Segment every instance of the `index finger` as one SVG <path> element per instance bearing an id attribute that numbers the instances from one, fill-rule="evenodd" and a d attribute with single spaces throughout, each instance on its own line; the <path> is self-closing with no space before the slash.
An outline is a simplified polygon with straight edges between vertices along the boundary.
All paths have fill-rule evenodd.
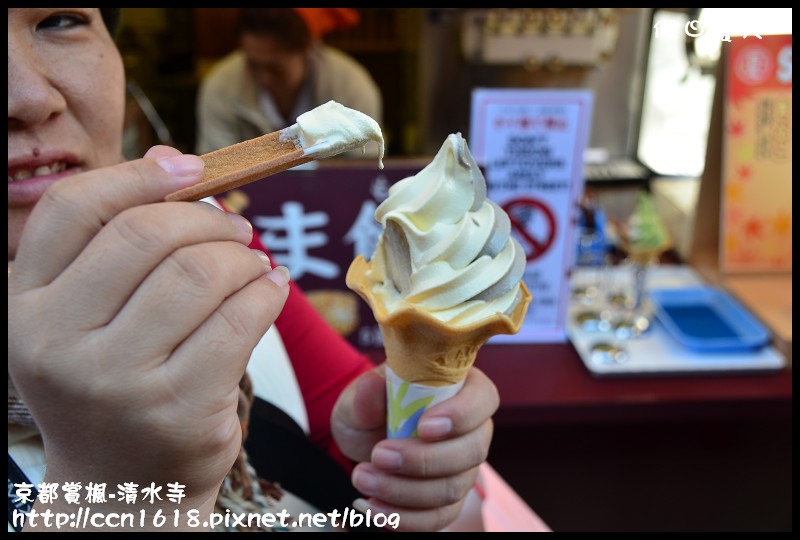
<path id="1" fill-rule="evenodd" d="M 166 194 L 199 181 L 203 175 L 203 161 L 195 155 L 178 155 L 158 160 L 149 157 L 68 177 L 54 184 L 47 190 L 30 215 L 21 239 L 14 266 L 14 283 L 23 289 L 35 288 L 50 283 L 74 260 L 101 228 L 119 213 L 131 207 L 163 200 Z"/>

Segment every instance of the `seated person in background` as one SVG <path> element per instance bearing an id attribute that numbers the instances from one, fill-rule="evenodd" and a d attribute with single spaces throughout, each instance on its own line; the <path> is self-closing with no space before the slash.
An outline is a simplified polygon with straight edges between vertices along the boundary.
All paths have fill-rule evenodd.
<path id="1" fill-rule="evenodd" d="M 324 32 L 353 25 L 358 22 L 358 12 L 343 8 L 241 8 L 239 23 L 240 48 L 219 61 L 201 83 L 197 104 L 198 132 L 195 152 L 201 154 L 284 128 L 295 123 L 299 115 L 331 100 L 362 112 L 382 124 L 382 100 L 379 88 L 365 68 L 345 53 L 324 44 L 320 38 Z M 359 150 L 341 155 L 349 158 L 376 157 L 377 148 L 368 145 L 366 155 Z"/>

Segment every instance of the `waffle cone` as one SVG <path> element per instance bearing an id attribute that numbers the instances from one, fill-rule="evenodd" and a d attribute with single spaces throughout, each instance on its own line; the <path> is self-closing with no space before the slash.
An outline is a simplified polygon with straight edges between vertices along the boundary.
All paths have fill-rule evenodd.
<path id="1" fill-rule="evenodd" d="M 499 313 L 466 326 L 453 326 L 443 322 L 431 315 L 425 310 L 411 304 L 390 313 L 380 298 L 373 293 L 374 284 L 367 275 L 372 265 L 359 255 L 351 264 L 346 277 L 347 286 L 358 294 L 368 303 L 382 331 L 388 364 L 397 375 L 406 381 L 429 386 L 448 386 L 464 380 L 481 346 L 492 336 L 498 334 L 513 334 L 519 331 L 532 297 L 525 284 L 521 282 L 521 298 L 511 315 Z"/>

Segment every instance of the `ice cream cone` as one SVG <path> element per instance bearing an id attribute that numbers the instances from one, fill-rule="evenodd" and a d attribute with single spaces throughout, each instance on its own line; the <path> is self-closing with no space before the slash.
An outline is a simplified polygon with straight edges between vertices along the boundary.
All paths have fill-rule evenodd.
<path id="1" fill-rule="evenodd" d="M 390 187 L 388 197 L 375 209 L 375 218 L 383 228 L 370 262 L 359 256 L 352 262 L 346 277 L 346 284 L 368 303 L 381 330 L 386 353 L 387 413 L 387 434 L 390 438 L 415 437 L 418 420 L 428 408 L 455 395 L 462 386 L 481 346 L 494 335 L 518 333 L 532 298 L 523 281 L 526 259 L 522 247 L 511 235 L 511 220 L 500 206 L 488 199 L 485 179 L 460 132 L 449 135 L 431 163 L 416 174 L 399 181 Z"/>
<path id="2" fill-rule="evenodd" d="M 464 326 L 448 325 L 411 303 L 390 312 L 373 290 L 374 282 L 367 276 L 372 264 L 359 255 L 351 264 L 346 277 L 347 286 L 360 295 L 370 307 L 382 331 L 386 353 L 387 409 L 387 438 L 417 437 L 417 422 L 426 409 L 451 397 L 460 390 L 481 346 L 494 334 L 515 334 L 520 328 L 532 298 L 524 283 L 520 281 L 520 298 L 510 315 L 499 313 Z"/>
<path id="3" fill-rule="evenodd" d="M 491 336 L 498 334 L 513 334 L 519 331 L 531 299 L 530 293 L 521 281 L 521 298 L 510 315 L 500 313 L 463 327 L 454 327 L 443 322 L 423 310 L 410 304 L 400 309 L 390 313 L 379 298 L 373 292 L 374 283 L 367 276 L 371 264 L 360 255 L 351 265 L 346 276 L 346 284 L 368 303 L 382 331 L 388 364 L 399 377 L 408 382 L 434 387 L 456 384 L 464 380 L 469 369 L 473 364 L 479 349 Z"/>

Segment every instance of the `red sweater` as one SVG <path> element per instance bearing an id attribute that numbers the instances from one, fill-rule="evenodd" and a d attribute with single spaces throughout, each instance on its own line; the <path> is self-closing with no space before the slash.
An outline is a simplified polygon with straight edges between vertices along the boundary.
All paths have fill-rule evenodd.
<path id="1" fill-rule="evenodd" d="M 308 415 L 311 440 L 323 448 L 349 471 L 353 468 L 352 462 L 342 454 L 331 435 L 330 418 L 336 400 L 345 387 L 358 376 L 374 367 L 369 358 L 358 351 L 332 328 L 312 306 L 296 283 L 291 282 L 289 295 L 284 308 L 275 322 L 286 349 L 298 381 Z M 250 247 L 268 253 L 258 235 L 254 234 Z"/>

